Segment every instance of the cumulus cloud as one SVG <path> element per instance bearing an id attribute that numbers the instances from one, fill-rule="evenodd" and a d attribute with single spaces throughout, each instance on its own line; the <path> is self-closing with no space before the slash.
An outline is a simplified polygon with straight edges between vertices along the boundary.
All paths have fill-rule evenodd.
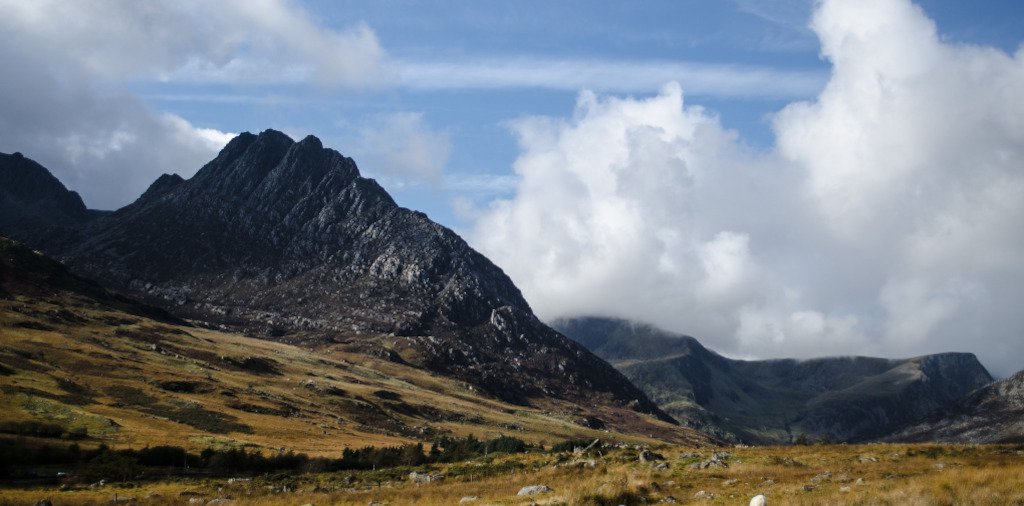
<path id="1" fill-rule="evenodd" d="M 245 79 L 271 80 L 290 73 L 304 76 L 305 81 L 323 86 L 372 87 L 385 80 L 384 54 L 372 30 L 363 24 L 337 32 L 317 26 L 302 10 L 278 0 L 209 2 L 57 1 L 24 2 L 0 0 L 0 63 L 5 77 L 0 82 L 0 152 L 21 151 L 51 169 L 65 184 L 80 192 L 89 206 L 111 209 L 133 201 L 160 173 L 175 172 L 187 177 L 214 156 L 232 134 L 195 126 L 178 116 L 153 110 L 119 85 L 126 81 L 191 80 L 195 82 L 240 82 Z"/>
<path id="2" fill-rule="evenodd" d="M 723 129 L 713 113 L 684 103 L 679 86 L 667 85 L 658 96 L 643 98 L 600 97 L 583 91 L 572 119 L 526 118 L 513 125 L 522 149 L 514 168 L 519 180 L 514 198 L 494 201 L 477 223 L 472 242 L 510 273 L 542 318 L 598 314 L 638 319 L 692 334 L 726 354 L 763 357 L 844 354 L 908 355 L 953 350 L 973 351 L 998 374 L 1016 371 L 1024 356 L 1024 317 L 1017 306 L 1024 295 L 1024 106 L 1024 50 L 1009 55 L 994 48 L 945 44 L 923 12 L 908 1 L 872 0 L 853 2 L 826 0 L 819 3 L 811 24 L 833 69 L 827 85 L 815 100 L 791 104 L 774 116 L 775 148 L 752 152 L 734 132 Z"/>
<path id="3" fill-rule="evenodd" d="M 409 112 L 402 112 L 378 116 L 375 120 L 371 120 L 361 131 L 353 146 L 353 151 L 360 164 L 361 169 L 373 176 L 383 178 L 396 185 L 423 183 L 436 183 L 440 181 L 442 171 L 447 163 L 451 150 L 451 142 L 448 134 L 431 128 L 425 121 L 421 113 Z"/>

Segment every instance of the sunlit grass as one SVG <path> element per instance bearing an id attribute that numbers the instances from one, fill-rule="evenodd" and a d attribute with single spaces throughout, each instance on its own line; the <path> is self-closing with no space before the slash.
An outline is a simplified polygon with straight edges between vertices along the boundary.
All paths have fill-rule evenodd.
<path id="1" fill-rule="evenodd" d="M 440 483 L 416 485 L 403 477 L 405 472 L 349 472 L 253 479 L 249 482 L 229 483 L 227 479 L 142 483 L 132 489 L 113 485 L 64 491 L 40 489 L 0 490 L 0 499 L 16 503 L 27 503 L 48 496 L 69 504 L 108 504 L 114 494 L 133 497 L 141 504 L 163 504 L 170 500 L 183 502 L 193 495 L 207 499 L 230 497 L 237 504 L 368 504 L 373 501 L 388 504 L 458 504 L 462 497 L 478 496 L 474 504 L 633 504 L 654 503 L 673 496 L 679 503 L 716 504 L 745 504 L 753 495 L 766 494 L 770 504 L 817 505 L 889 504 L 894 505 L 974 504 L 1024 504 L 1024 455 L 1018 447 L 978 446 L 836 445 L 832 446 L 749 448 L 730 449 L 729 468 L 690 469 L 678 455 L 694 451 L 710 457 L 711 450 L 670 447 L 657 448 L 666 457 L 669 468 L 663 471 L 637 460 L 635 449 L 615 449 L 594 457 L 595 468 L 566 465 L 577 457 L 553 454 L 526 454 L 478 461 L 481 473 L 453 473 Z M 544 484 L 554 491 L 530 497 L 515 496 L 521 486 Z M 777 457 L 806 463 L 801 467 L 769 464 Z M 447 474 L 456 466 L 467 467 L 471 462 L 431 468 Z M 487 465 L 504 469 L 494 474 L 484 472 Z M 693 499 L 700 490 L 711 499 Z M 860 457 L 877 457 L 877 463 Z M 501 464 L 516 461 L 515 467 Z"/>

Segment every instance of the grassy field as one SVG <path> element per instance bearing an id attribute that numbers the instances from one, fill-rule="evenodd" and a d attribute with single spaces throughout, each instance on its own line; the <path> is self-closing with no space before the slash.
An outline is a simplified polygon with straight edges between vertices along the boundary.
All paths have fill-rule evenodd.
<path id="1" fill-rule="evenodd" d="M 1021 447 L 909 445 L 835 445 L 715 449 L 668 446 L 652 448 L 666 460 L 642 463 L 635 448 L 604 449 L 601 454 L 583 455 L 545 453 L 481 458 L 474 461 L 420 469 L 444 474 L 443 481 L 416 485 L 407 477 L 413 467 L 374 471 L 257 477 L 247 481 L 233 479 L 181 480 L 57 488 L 0 489 L 0 504 L 30 504 L 47 496 L 57 504 L 109 504 L 114 498 L 139 504 L 202 503 L 224 498 L 235 504 L 457 504 L 462 503 L 511 505 L 540 504 L 646 504 L 660 501 L 697 504 L 746 504 L 752 496 L 763 493 L 771 504 L 881 504 L 904 505 L 981 504 L 1024 504 L 1024 451 Z M 728 467 L 692 468 L 692 464 L 708 460 L 716 450 L 730 453 L 718 459 Z M 516 495 L 526 485 L 545 485 L 553 491 L 525 497 Z M 462 499 L 475 496 L 475 502 Z"/>
<path id="2" fill-rule="evenodd" d="M 546 402 L 527 407 L 500 402 L 475 392 L 470 386 L 408 366 L 328 347 L 313 350 L 201 328 L 171 325 L 102 308 L 52 301 L 0 299 L 0 423 L 32 420 L 59 424 L 69 430 L 85 431 L 90 440 L 118 448 L 172 444 L 198 451 L 210 446 L 284 449 L 316 455 L 334 455 L 347 446 L 382 446 L 429 440 L 439 435 L 491 437 L 506 433 L 534 443 L 545 441 L 551 443 L 572 437 L 608 437 L 608 431 L 588 429 L 577 422 L 585 415 L 599 416 L 625 441 L 650 442 L 667 434 L 700 441 L 693 433 L 632 412 L 586 412 L 571 403 Z M 63 320 L 55 316 L 70 306 L 76 310 Z"/>

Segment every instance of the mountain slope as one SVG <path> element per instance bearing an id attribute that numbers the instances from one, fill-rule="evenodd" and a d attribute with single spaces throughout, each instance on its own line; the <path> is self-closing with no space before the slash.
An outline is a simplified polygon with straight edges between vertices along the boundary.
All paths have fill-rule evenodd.
<path id="1" fill-rule="evenodd" d="M 521 404 L 541 403 L 553 398 L 571 400 L 582 406 L 594 404 L 624 406 L 670 420 L 656 405 L 608 364 L 537 320 L 518 289 L 499 268 L 467 245 L 458 235 L 421 214 L 399 207 L 374 180 L 361 178 L 354 161 L 324 147 L 312 135 L 297 143 L 280 132 L 268 130 L 258 135 L 240 134 L 192 178 L 161 177 L 136 203 L 84 223 L 76 233 L 53 240 L 30 238 L 29 244 L 65 261 L 75 272 L 98 280 L 120 292 L 200 322 L 308 346 L 335 345 L 413 365 L 471 383 L 497 398 Z"/>
<path id="2" fill-rule="evenodd" d="M 572 403 L 557 401 L 547 410 L 512 405 L 485 397 L 461 382 L 375 357 L 333 349 L 306 350 L 295 346 L 186 325 L 157 310 L 112 294 L 92 282 L 71 274 L 60 264 L 0 236 L 0 400 L 0 431 L 8 431 L 19 422 L 58 424 L 68 432 L 83 432 L 94 441 L 116 446 L 179 445 L 197 451 L 210 446 L 228 447 L 285 448 L 314 454 L 337 455 L 344 446 L 386 445 L 429 440 L 441 435 L 491 437 L 503 433 L 533 441 L 601 437 L 636 442 L 650 441 L 646 433 L 670 434 L 669 439 L 686 440 L 689 434 L 667 423 L 649 420 L 632 435 L 591 429 L 580 425 Z M 613 409 L 606 413 L 599 408 L 599 416 L 612 420 L 624 414 Z"/>
<path id="3" fill-rule="evenodd" d="M 646 325 L 599 317 L 556 321 L 553 326 L 606 358 L 669 413 L 689 424 L 712 432 L 719 430 L 732 434 L 739 440 L 753 442 L 787 442 L 803 437 L 836 441 L 863 441 L 882 437 L 941 408 L 948 407 L 965 394 L 992 381 L 991 376 L 971 353 L 948 353 L 898 360 L 863 357 L 846 357 L 794 360 L 747 361 L 727 359 L 703 347 L 692 337 L 671 334 Z"/>
<path id="4" fill-rule="evenodd" d="M 1024 443 L 1024 371 L 1020 371 L 1012 376 L 985 386 L 958 400 L 950 409 L 934 413 L 931 419 L 902 431 L 888 439 L 895 441 L 934 441 L 976 443 Z"/>

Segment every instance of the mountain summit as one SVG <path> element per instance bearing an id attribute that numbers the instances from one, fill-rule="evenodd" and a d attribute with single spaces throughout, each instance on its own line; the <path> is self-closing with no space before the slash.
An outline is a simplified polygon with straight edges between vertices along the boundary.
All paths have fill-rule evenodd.
<path id="1" fill-rule="evenodd" d="M 243 330 L 247 333 L 308 346 L 340 346 L 369 353 L 460 379 L 501 399 L 522 404 L 552 398 L 582 404 L 626 407 L 672 420 L 610 365 L 538 320 L 514 283 L 496 266 L 453 232 L 418 212 L 399 207 L 374 180 L 361 177 L 355 162 L 308 136 L 297 143 L 281 132 L 268 130 L 256 135 L 243 132 L 189 180 L 163 175 L 135 202 L 106 216 L 91 214 L 69 231 L 40 236 L 6 224 L 0 231 L 63 260 L 76 273 L 100 280 L 110 288 L 206 324 Z M 38 164 L 30 170 L 46 172 Z M 23 170 L 4 166 L 0 171 Z M 48 202 L 45 194 L 34 200 Z"/>

